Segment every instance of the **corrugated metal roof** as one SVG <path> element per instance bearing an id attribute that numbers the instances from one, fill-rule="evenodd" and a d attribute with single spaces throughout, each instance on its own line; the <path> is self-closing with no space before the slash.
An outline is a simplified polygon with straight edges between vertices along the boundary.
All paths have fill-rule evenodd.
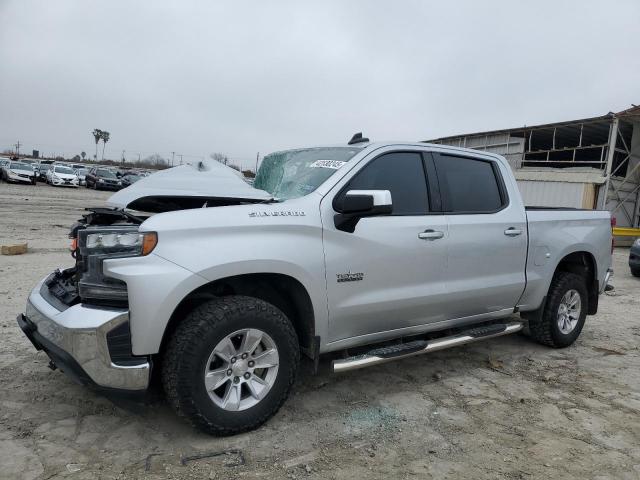
<path id="1" fill-rule="evenodd" d="M 574 124 L 589 123 L 601 121 L 611 121 L 616 117 L 640 116 L 640 106 L 632 105 L 632 107 L 616 113 L 610 112 L 604 115 L 579 119 L 545 124 L 531 125 L 526 125 L 519 127 L 504 129 L 483 131 L 463 134 L 452 135 L 424 141 L 429 143 L 434 142 L 439 142 L 462 137 L 467 137 L 491 135 L 504 134 L 508 133 L 521 132 L 525 130 L 551 128 L 559 126 L 565 126 Z"/>

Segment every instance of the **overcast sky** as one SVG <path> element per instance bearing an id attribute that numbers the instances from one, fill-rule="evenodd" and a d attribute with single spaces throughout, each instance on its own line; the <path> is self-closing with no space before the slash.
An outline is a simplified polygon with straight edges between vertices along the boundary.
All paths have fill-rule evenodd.
<path id="1" fill-rule="evenodd" d="M 292 147 L 344 142 L 360 130 L 372 139 L 420 140 L 461 133 L 572 119 L 620 110 L 640 101 L 640 1 L 535 1 L 527 2 L 499 1 L 316 1 L 170 1 L 0 0 L 0 152 L 20 139 L 25 148 L 73 155 L 83 150 L 94 155 L 93 127 L 111 132 L 105 156 L 119 159 L 124 148 L 128 159 L 157 152 L 168 158 L 171 151 L 195 158 L 222 151 L 246 167 L 254 164 L 256 154 Z"/>

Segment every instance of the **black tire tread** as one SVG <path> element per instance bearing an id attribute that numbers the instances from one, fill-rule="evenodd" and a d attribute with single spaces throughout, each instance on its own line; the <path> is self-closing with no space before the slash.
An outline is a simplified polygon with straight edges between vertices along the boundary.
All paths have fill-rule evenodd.
<path id="1" fill-rule="evenodd" d="M 584 284 L 584 279 L 579 275 L 574 273 L 559 271 L 554 276 L 551 283 L 542 315 L 540 321 L 529 321 L 529 328 L 530 336 L 539 343 L 554 348 L 560 348 L 564 346 L 556 342 L 553 337 L 552 332 L 551 323 L 556 321 L 555 303 L 554 299 L 563 295 L 567 290 L 567 285 L 576 281 Z M 583 308 L 587 308 L 586 304 Z"/>
<path id="2" fill-rule="evenodd" d="M 168 402 L 179 415 L 186 418 L 194 427 L 211 434 L 219 436 L 233 435 L 257 428 L 277 412 L 286 400 L 294 382 L 299 361 L 299 343 L 294 329 L 287 317 L 276 307 L 260 299 L 243 296 L 225 296 L 201 304 L 191 311 L 175 330 L 164 354 L 162 364 L 162 383 Z M 194 356 L 193 345 L 227 316 L 247 310 L 257 310 L 260 315 L 268 315 L 277 321 L 287 334 L 290 350 L 294 354 L 291 360 L 295 366 L 291 371 L 286 390 L 270 410 L 250 424 L 246 424 L 240 428 L 228 428 L 212 423 L 205 417 L 189 394 L 190 386 L 184 382 L 178 371 L 182 359 L 188 356 Z"/>
<path id="3" fill-rule="evenodd" d="M 631 274 L 635 277 L 640 277 L 640 268 L 631 268 Z"/>

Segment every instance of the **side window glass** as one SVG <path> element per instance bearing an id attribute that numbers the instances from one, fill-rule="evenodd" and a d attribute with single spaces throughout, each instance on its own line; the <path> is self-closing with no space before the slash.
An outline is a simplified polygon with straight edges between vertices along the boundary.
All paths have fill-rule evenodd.
<path id="1" fill-rule="evenodd" d="M 445 212 L 487 213 L 496 211 L 503 207 L 507 200 L 503 197 L 493 165 L 490 161 L 441 154 L 435 156 L 435 163 L 443 200 L 443 208 Z"/>
<path id="2" fill-rule="evenodd" d="M 354 176 L 340 195 L 344 195 L 348 190 L 390 190 L 393 204 L 393 215 L 426 215 L 429 209 L 426 179 L 421 154 L 416 152 L 395 152 L 382 155 L 372 161 Z"/>

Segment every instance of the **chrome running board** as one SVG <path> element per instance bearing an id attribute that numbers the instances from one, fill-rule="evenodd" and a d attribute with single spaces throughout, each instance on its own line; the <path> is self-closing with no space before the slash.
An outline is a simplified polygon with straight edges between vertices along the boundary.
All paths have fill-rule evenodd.
<path id="1" fill-rule="evenodd" d="M 445 349 L 486 339 L 515 333 L 523 329 L 523 322 L 493 324 L 469 329 L 455 335 L 432 340 L 418 340 L 406 343 L 373 349 L 364 354 L 332 361 L 332 371 L 338 373 L 381 364 L 400 359 Z"/>

